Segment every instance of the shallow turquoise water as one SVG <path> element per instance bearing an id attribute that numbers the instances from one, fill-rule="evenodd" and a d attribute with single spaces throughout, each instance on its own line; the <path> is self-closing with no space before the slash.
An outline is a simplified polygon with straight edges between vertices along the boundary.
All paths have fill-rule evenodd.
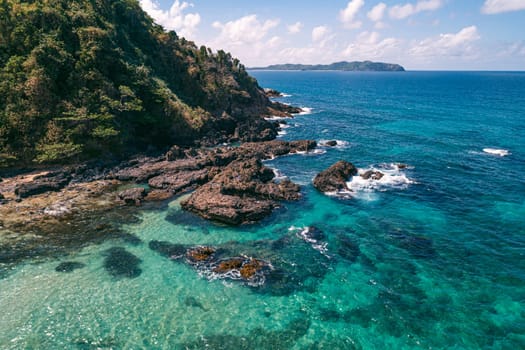
<path id="1" fill-rule="evenodd" d="M 117 240 L 91 246 L 62 259 L 20 265 L 0 282 L 0 349 L 143 349 L 386 349 L 516 349 L 525 347 L 525 156 L 525 73 L 408 72 L 404 73 L 254 72 L 261 85 L 291 94 L 281 101 L 311 108 L 313 113 L 298 116 L 290 122 L 283 139 L 341 140 L 336 148 L 319 147 L 317 154 L 286 156 L 266 163 L 303 186 L 303 200 L 287 204 L 268 219 L 251 227 L 230 228 L 212 225 L 181 212 L 176 199 L 167 209 L 143 212 L 141 223 L 123 226 L 143 242 L 135 245 Z M 203 270 L 164 257 L 147 247 L 152 239 L 188 245 L 211 245 L 223 247 L 241 254 L 263 258 L 284 269 L 284 278 L 253 287 L 231 279 L 218 279 Z M 351 182 L 355 199 L 340 199 L 315 192 L 310 183 L 315 174 L 341 158 L 352 162 L 361 169 L 380 169 L 387 174 L 383 182 Z M 111 247 L 123 247 L 140 259 L 140 274 L 134 278 L 114 278 L 104 268 L 105 255 Z M 305 241 L 300 234 L 304 226 L 316 225 L 325 235 L 316 242 Z M 84 263 L 85 267 L 66 274 L 54 271 L 57 264 L 68 259 Z M 503 157 L 482 151 L 487 148 L 507 150 L 509 154 Z M 394 166 L 399 163 L 408 164 L 405 170 Z"/>

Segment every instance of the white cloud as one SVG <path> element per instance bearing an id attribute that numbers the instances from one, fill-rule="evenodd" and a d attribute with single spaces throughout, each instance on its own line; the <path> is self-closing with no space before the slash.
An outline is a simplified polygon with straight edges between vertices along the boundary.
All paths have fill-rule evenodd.
<path id="1" fill-rule="evenodd" d="M 374 22 L 378 22 L 382 20 L 387 6 L 386 4 L 381 2 L 373 7 L 367 14 L 367 16 L 370 20 Z"/>
<path id="2" fill-rule="evenodd" d="M 396 5 L 391 7 L 389 12 L 390 17 L 396 19 L 403 19 L 416 14 L 420 12 L 427 11 L 433 11 L 439 9 L 443 4 L 443 0 L 419 0 L 416 4 L 408 3 L 401 5 Z"/>
<path id="3" fill-rule="evenodd" d="M 370 32 L 366 31 L 361 33 L 356 37 L 355 41 L 348 45 L 342 53 L 345 58 L 352 60 L 374 60 L 385 59 L 390 60 L 390 57 L 394 57 L 398 55 L 402 41 L 391 37 L 382 39 L 378 32 Z"/>
<path id="4" fill-rule="evenodd" d="M 348 3 L 346 8 L 340 11 L 340 19 L 344 24 L 345 27 L 350 29 L 357 28 L 361 27 L 362 22 L 358 21 L 354 21 L 356 16 L 364 4 L 364 0 L 352 0 L 348 2 Z"/>
<path id="5" fill-rule="evenodd" d="M 524 10 L 525 8 L 525 0 L 486 0 L 482 8 L 481 7 L 481 12 L 485 14 L 498 14 L 498 13 L 515 11 Z"/>
<path id="6" fill-rule="evenodd" d="M 287 27 L 288 33 L 293 34 L 295 34 L 300 33 L 303 27 L 303 25 L 301 22 L 297 22 L 294 24 L 288 25 Z"/>
<path id="7" fill-rule="evenodd" d="M 472 44 L 481 37 L 478 32 L 476 26 L 470 26 L 462 29 L 456 33 L 441 34 L 436 38 L 434 37 L 425 39 L 417 43 L 410 49 L 409 53 L 414 57 L 430 57 L 434 58 L 441 57 L 452 57 L 471 58 L 476 57 L 477 54 L 475 48 Z"/>
<path id="8" fill-rule="evenodd" d="M 256 15 L 250 15 L 225 23 L 217 22 L 212 23 L 213 27 L 220 30 L 218 41 L 229 46 L 234 45 L 254 44 L 262 40 L 266 36 L 270 29 L 274 28 L 279 24 L 279 20 L 268 20 L 261 22 L 258 20 Z"/>
<path id="9" fill-rule="evenodd" d="M 145 11 L 159 24 L 168 30 L 175 30 L 179 35 L 187 37 L 193 36 L 201 20 L 200 14 L 196 13 L 184 14 L 184 10 L 194 5 L 186 2 L 180 2 L 179 0 L 175 0 L 169 10 L 162 10 L 156 0 L 140 0 L 140 4 Z"/>
<path id="10" fill-rule="evenodd" d="M 312 29 L 312 41 L 314 42 L 318 42 L 322 40 L 330 31 L 328 27 L 324 26 L 319 26 Z"/>

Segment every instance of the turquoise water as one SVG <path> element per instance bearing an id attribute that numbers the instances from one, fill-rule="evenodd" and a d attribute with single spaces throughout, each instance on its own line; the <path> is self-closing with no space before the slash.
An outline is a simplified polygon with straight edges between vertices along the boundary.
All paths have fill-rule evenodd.
<path id="1" fill-rule="evenodd" d="M 123 224 L 125 230 L 142 240 L 140 244 L 115 240 L 84 248 L 58 260 L 23 263 L 0 281 L 0 349 L 388 349 L 525 349 L 525 127 L 525 73 L 408 72 L 404 73 L 253 72 L 262 86 L 274 88 L 289 94 L 280 101 L 310 108 L 311 112 L 291 119 L 281 139 L 340 140 L 335 148 L 320 146 L 315 154 L 287 156 L 266 163 L 302 186 L 303 200 L 288 204 L 257 225 L 234 228 L 213 225 L 180 211 L 179 198 L 163 209 L 143 211 L 140 224 Z M 267 279 L 263 285 L 250 285 L 235 279 L 220 279 L 208 270 L 168 258 L 149 248 L 149 242 L 156 240 L 192 246 L 212 245 L 237 255 L 244 255 L 268 260 L 281 275 Z M 315 174 L 340 159 L 349 160 L 362 170 L 377 169 L 387 174 L 379 181 L 352 180 L 353 198 L 340 198 L 317 193 L 310 183 Z M 140 259 L 136 268 L 123 275 L 107 273 L 108 251 L 119 246 Z M 55 267 L 62 261 L 81 262 L 86 266 L 69 273 L 55 272 Z M 315 226 L 324 233 L 315 242 L 300 235 L 306 226 Z"/>

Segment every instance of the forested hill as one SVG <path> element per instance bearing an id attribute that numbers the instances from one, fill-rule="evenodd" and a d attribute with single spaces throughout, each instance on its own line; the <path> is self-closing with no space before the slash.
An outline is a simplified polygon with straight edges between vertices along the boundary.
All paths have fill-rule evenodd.
<path id="1" fill-rule="evenodd" d="M 325 70 L 348 71 L 406 71 L 401 65 L 397 64 L 379 62 L 365 61 L 356 61 L 350 62 L 342 61 L 326 65 L 322 65 L 286 64 L 271 65 L 267 67 L 262 67 L 248 68 L 252 70 Z"/>
<path id="2" fill-rule="evenodd" d="M 194 43 L 178 37 L 174 31 L 167 32 L 147 15 L 136 0 L 40 0 L 36 1 L 0 0 L 0 165 L 57 162 L 64 162 L 111 155 L 119 155 L 155 147 L 160 148 L 172 144 L 193 144 L 197 139 L 203 144 L 231 140 L 244 129 L 265 127 L 265 121 L 260 117 L 270 104 L 263 91 L 238 61 L 223 51 L 214 52 L 206 47 L 196 47 Z"/>

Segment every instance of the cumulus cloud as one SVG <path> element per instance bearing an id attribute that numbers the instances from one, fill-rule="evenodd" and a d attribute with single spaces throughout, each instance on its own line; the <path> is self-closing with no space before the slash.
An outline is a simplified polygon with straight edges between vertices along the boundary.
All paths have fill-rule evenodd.
<path id="1" fill-rule="evenodd" d="M 373 7 L 367 14 L 367 17 L 372 21 L 377 22 L 382 20 L 387 6 L 386 4 L 381 2 Z"/>
<path id="2" fill-rule="evenodd" d="M 439 37 L 435 38 L 434 37 L 425 39 L 415 44 L 410 50 L 410 55 L 417 57 L 453 57 L 472 58 L 476 56 L 475 48 L 474 48 L 473 43 L 480 38 L 478 31 L 476 26 L 470 26 L 462 29 L 456 33 L 440 34 Z"/>
<path id="3" fill-rule="evenodd" d="M 219 42 L 229 45 L 237 45 L 252 44 L 261 41 L 266 36 L 270 29 L 274 28 L 279 24 L 279 20 L 267 20 L 263 22 L 259 21 L 256 15 L 248 15 L 233 21 L 222 23 L 217 21 L 213 23 L 213 27 L 220 30 L 219 39 L 218 37 Z"/>
<path id="4" fill-rule="evenodd" d="M 346 28 L 351 28 L 349 29 L 357 28 L 361 27 L 362 23 L 360 21 L 356 21 L 355 18 L 358 13 L 364 4 L 364 0 L 352 0 L 348 2 L 348 3 L 345 9 L 341 10 L 339 18 Z"/>
<path id="5" fill-rule="evenodd" d="M 315 42 L 320 42 L 323 38 L 327 37 L 326 36 L 330 31 L 328 27 L 324 26 L 319 26 L 312 29 L 312 41 Z"/>
<path id="6" fill-rule="evenodd" d="M 382 39 L 380 34 L 377 32 L 372 32 L 364 31 L 359 34 L 354 41 L 347 46 L 342 53 L 345 58 L 355 60 L 376 60 L 396 56 L 400 48 L 401 40 L 391 37 Z"/>
<path id="7" fill-rule="evenodd" d="M 394 19 L 403 19 L 424 11 L 433 11 L 439 9 L 443 4 L 443 0 L 421 0 L 414 4 L 408 3 L 401 5 L 395 5 L 390 8 L 389 13 L 390 17 Z"/>
<path id="8" fill-rule="evenodd" d="M 300 33 L 303 27 L 303 25 L 301 22 L 297 22 L 294 24 L 288 25 L 287 27 L 288 33 L 293 34 L 295 34 Z"/>
<path id="9" fill-rule="evenodd" d="M 156 22 L 168 30 L 175 30 L 179 35 L 187 37 L 193 36 L 201 20 L 199 13 L 191 13 L 185 14 L 184 11 L 189 7 L 193 6 L 192 4 L 175 0 L 169 10 L 162 10 L 156 0 L 140 0 L 140 5 Z"/>
<path id="10" fill-rule="evenodd" d="M 482 8 L 481 7 L 481 12 L 485 14 L 498 14 L 498 13 L 515 11 L 524 10 L 525 8 L 525 0 L 486 0 Z"/>

